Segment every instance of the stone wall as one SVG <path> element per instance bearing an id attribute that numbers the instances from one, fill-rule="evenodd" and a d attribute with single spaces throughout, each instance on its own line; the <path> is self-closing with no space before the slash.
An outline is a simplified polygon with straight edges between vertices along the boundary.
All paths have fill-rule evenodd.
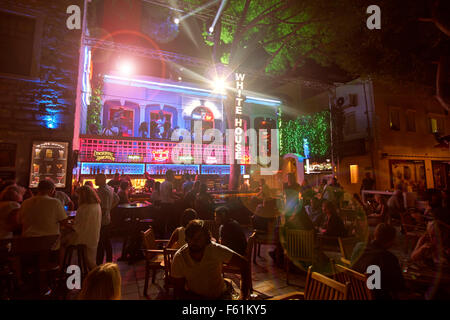
<path id="1" fill-rule="evenodd" d="M 9 170 L 15 170 L 17 179 L 21 184 L 28 185 L 31 156 L 32 140 L 69 141 L 71 146 L 73 137 L 80 40 L 81 30 L 69 30 L 66 26 L 66 21 L 69 16 L 66 12 L 67 7 L 73 4 L 80 6 L 82 14 L 83 6 L 83 0 L 60 0 L 56 1 L 40 0 L 3 0 L 0 9 L 31 16 L 36 18 L 36 32 L 38 37 L 33 50 L 36 64 L 33 74 L 29 77 L 0 74 L 0 142 L 17 143 L 16 166 Z M 68 182 L 71 177 L 69 171 Z"/>

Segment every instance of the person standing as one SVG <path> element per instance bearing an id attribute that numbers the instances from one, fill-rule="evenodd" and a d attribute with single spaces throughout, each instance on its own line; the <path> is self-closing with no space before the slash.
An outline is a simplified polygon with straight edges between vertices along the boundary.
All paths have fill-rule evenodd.
<path id="1" fill-rule="evenodd" d="M 362 181 L 360 192 L 362 195 L 362 191 L 367 190 L 374 190 L 375 188 L 375 180 L 371 177 L 371 173 L 369 172 L 368 171 L 365 175 L 365 177 Z"/>
<path id="2" fill-rule="evenodd" d="M 100 203 L 100 199 L 94 189 L 88 186 L 82 186 L 77 191 L 79 198 L 79 205 L 73 226 L 75 232 L 73 240 L 69 242 L 73 244 L 84 244 L 87 248 L 87 253 L 86 258 L 89 269 L 96 267 L 96 257 L 101 228 L 102 214 Z"/>
<path id="3" fill-rule="evenodd" d="M 294 173 L 289 173 L 288 176 L 288 181 L 283 187 L 283 191 L 285 198 L 285 214 L 290 217 L 295 212 L 296 208 L 299 204 L 299 199 L 300 185 L 296 182 Z"/>
<path id="4" fill-rule="evenodd" d="M 166 178 L 164 182 L 160 185 L 161 210 L 161 214 L 160 218 L 162 223 L 162 228 L 161 232 L 165 234 L 167 233 L 171 234 L 176 227 L 177 223 L 179 220 L 175 211 L 175 201 L 178 198 L 174 192 L 174 186 L 173 188 L 174 178 L 174 174 L 172 170 L 167 170 L 166 174 Z"/>
<path id="5" fill-rule="evenodd" d="M 106 262 L 112 262 L 112 246 L 110 240 L 110 228 L 111 218 L 110 213 L 112 208 L 116 206 L 119 202 L 119 198 L 112 188 L 106 184 L 106 174 L 97 174 L 95 178 L 95 184 L 98 186 L 97 193 L 100 199 L 100 203 L 102 214 L 101 227 L 98 245 L 97 250 L 97 257 L 96 261 L 97 265 L 101 265 L 103 262 L 105 253 L 106 251 Z"/>
<path id="6" fill-rule="evenodd" d="M 185 177 L 185 181 L 182 186 L 183 196 L 184 196 L 191 190 L 192 190 L 194 183 L 191 179 L 191 176 L 188 174 L 186 174 Z"/>

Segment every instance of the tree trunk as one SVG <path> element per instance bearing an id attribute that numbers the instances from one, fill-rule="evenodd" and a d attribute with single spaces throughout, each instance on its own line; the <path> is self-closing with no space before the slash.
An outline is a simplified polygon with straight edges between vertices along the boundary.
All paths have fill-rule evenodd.
<path id="1" fill-rule="evenodd" d="M 234 119 L 235 115 L 234 102 L 234 96 L 231 94 L 227 94 L 227 98 L 224 102 L 224 109 L 226 116 L 227 129 L 234 129 Z M 228 190 L 233 191 L 239 191 L 240 171 L 240 165 L 235 163 L 235 161 L 230 164 L 230 172 L 229 179 Z M 228 151 L 229 153 L 234 155 L 234 149 Z"/>

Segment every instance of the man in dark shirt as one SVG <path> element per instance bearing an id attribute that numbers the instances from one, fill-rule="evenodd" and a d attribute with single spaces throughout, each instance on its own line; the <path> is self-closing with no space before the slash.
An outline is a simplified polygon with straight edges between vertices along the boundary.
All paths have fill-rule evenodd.
<path id="1" fill-rule="evenodd" d="M 117 193 L 119 189 L 121 181 L 120 178 L 120 176 L 118 172 L 116 172 L 113 179 L 108 182 L 107 184 L 114 189 L 114 192 Z"/>
<path id="2" fill-rule="evenodd" d="M 215 219 L 217 224 L 220 225 L 219 232 L 219 240 L 221 244 L 244 256 L 246 255 L 247 241 L 245 234 L 242 228 L 238 222 L 231 218 L 228 208 L 224 207 L 218 207 L 215 212 Z"/>
<path id="3" fill-rule="evenodd" d="M 381 289 L 373 289 L 374 298 L 382 300 L 397 298 L 399 293 L 405 289 L 404 280 L 398 258 L 392 253 L 388 249 L 393 246 L 395 240 L 396 232 L 395 228 L 387 224 L 381 223 L 376 228 L 374 232 L 374 240 L 369 244 L 367 246 L 361 256 L 354 265 L 353 269 L 365 275 L 368 266 L 375 265 L 380 268 L 381 276 Z"/>

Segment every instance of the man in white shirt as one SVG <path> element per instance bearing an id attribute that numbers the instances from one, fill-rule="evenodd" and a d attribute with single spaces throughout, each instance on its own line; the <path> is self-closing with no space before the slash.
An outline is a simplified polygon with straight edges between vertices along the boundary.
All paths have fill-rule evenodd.
<path id="1" fill-rule="evenodd" d="M 67 222 L 67 215 L 61 203 L 58 199 L 51 197 L 54 193 L 55 189 L 54 183 L 49 180 L 45 180 L 40 182 L 37 189 L 38 191 L 37 195 L 24 201 L 19 211 L 19 220 L 22 225 L 22 236 L 29 237 L 35 236 L 58 235 L 60 234 L 60 224 L 65 225 Z M 54 249 L 59 249 L 59 243 L 58 243 Z"/>
<path id="2" fill-rule="evenodd" d="M 174 256 L 171 270 L 174 281 L 176 298 L 187 299 L 220 299 L 226 296 L 229 287 L 223 278 L 222 271 L 223 263 L 240 268 L 241 272 L 241 299 L 247 299 L 251 282 L 250 266 L 248 261 L 243 257 L 225 246 L 212 242 L 210 233 L 202 220 L 193 220 L 187 226 L 185 232 L 185 239 L 187 244 L 180 248 Z"/>

